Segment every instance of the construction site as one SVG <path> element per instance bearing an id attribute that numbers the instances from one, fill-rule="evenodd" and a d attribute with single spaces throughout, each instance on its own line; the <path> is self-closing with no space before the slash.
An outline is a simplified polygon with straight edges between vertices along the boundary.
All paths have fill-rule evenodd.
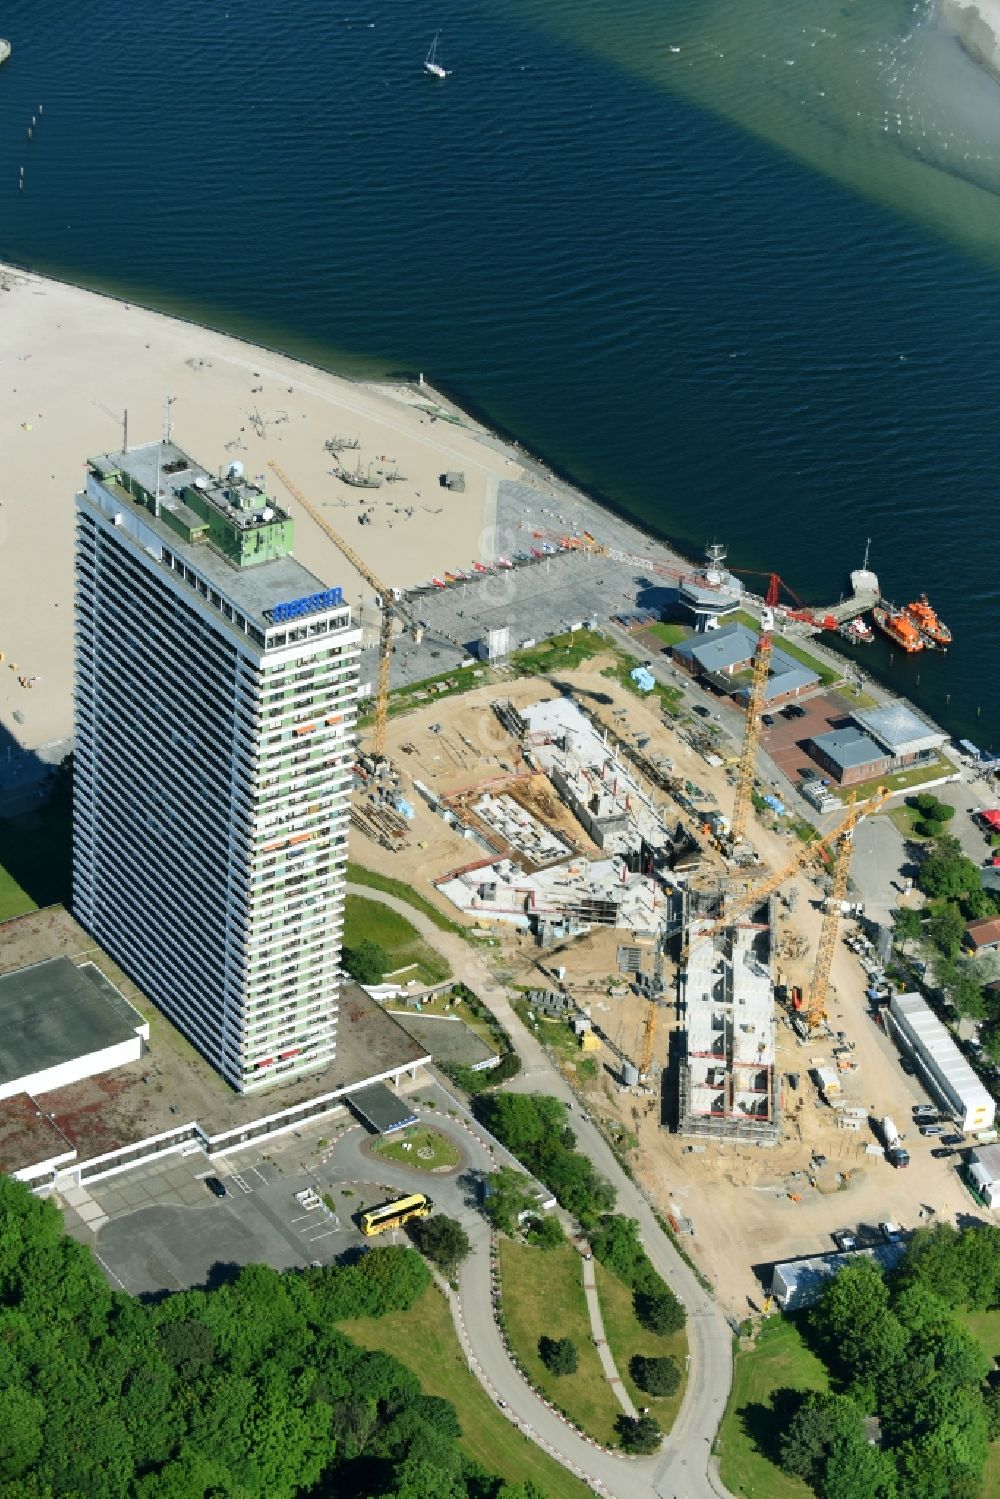
<path id="1" fill-rule="evenodd" d="M 854 828 L 881 808 L 885 793 L 835 806 L 828 827 L 804 834 L 789 819 L 759 814 L 758 748 L 770 674 L 776 578 L 765 603 L 748 689 L 742 743 L 729 742 L 692 717 L 671 715 L 637 670 L 627 685 L 613 644 L 550 679 L 492 672 L 482 685 L 455 695 L 411 694 L 403 715 L 388 719 L 388 685 L 394 627 L 419 632 L 408 605 L 367 570 L 324 520 L 319 522 L 375 588 L 382 619 L 372 730 L 359 755 L 356 826 L 367 838 L 355 858 L 433 898 L 439 909 L 483 941 L 495 974 L 666 1216 L 692 1234 L 691 1251 L 734 1311 L 755 1300 L 770 1262 L 828 1249 L 829 1235 L 849 1223 L 961 1209 L 961 1187 L 918 1142 L 908 1172 L 893 1171 L 870 1122 L 923 1097 L 872 1017 L 866 991 L 884 979 L 877 964 L 862 962 L 859 930 L 845 919 Z"/>

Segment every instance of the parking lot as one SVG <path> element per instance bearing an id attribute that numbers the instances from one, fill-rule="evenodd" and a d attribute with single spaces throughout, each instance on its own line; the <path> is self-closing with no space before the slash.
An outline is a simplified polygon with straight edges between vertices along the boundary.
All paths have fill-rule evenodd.
<path id="1" fill-rule="evenodd" d="M 354 1221 L 361 1211 L 399 1193 L 422 1191 L 431 1196 L 436 1207 L 461 1220 L 475 1216 L 476 1181 L 492 1164 L 487 1147 L 460 1123 L 429 1110 L 421 1112 L 421 1125 L 431 1124 L 455 1142 L 462 1158 L 455 1168 L 431 1173 L 372 1154 L 373 1136 L 346 1119 L 333 1128 L 329 1120 L 230 1158 L 210 1160 L 201 1150 L 159 1161 L 84 1187 L 70 1187 L 57 1196 L 68 1232 L 94 1251 L 111 1284 L 134 1295 L 152 1295 L 192 1287 L 209 1287 L 228 1281 L 246 1263 L 266 1263 L 279 1270 L 331 1262 L 366 1243 Z M 308 1209 L 295 1198 L 309 1188 L 331 1200 Z M 225 1196 L 216 1196 L 207 1179 L 216 1178 L 225 1188 Z M 400 1233 L 387 1233 L 380 1242 L 403 1242 Z"/>
<path id="2" fill-rule="evenodd" d="M 821 693 L 797 703 L 804 711 L 804 716 L 786 718 L 779 709 L 773 710 L 774 725 L 763 729 L 761 743 L 766 752 L 783 773 L 794 785 L 800 781 L 804 770 L 821 773 L 817 764 L 803 748 L 807 741 L 845 723 L 850 713 L 850 705 L 836 693 Z"/>

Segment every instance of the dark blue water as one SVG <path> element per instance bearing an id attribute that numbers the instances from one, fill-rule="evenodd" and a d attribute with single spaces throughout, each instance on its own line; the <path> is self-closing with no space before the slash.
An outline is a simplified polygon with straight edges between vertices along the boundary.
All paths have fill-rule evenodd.
<path id="1" fill-rule="evenodd" d="M 419 370 L 598 496 L 690 549 L 723 538 L 736 564 L 779 571 L 806 600 L 836 599 L 872 536 L 871 560 L 887 594 L 902 601 L 926 590 L 957 637 L 949 656 L 894 660 L 880 643 L 863 659 L 960 732 L 1000 748 L 997 661 L 1000 621 L 995 495 L 1000 458 L 995 392 L 1000 329 L 996 268 L 782 153 L 690 99 L 535 25 L 529 0 L 437 0 L 429 7 L 378 0 L 344 9 L 311 0 L 177 0 L 162 8 L 105 0 L 86 7 L 13 1 L 1 22 L 16 51 L 0 72 L 0 256 L 218 325 L 334 367 L 362 373 Z M 441 85 L 422 74 L 422 57 L 437 25 L 452 76 Z M 619 9 L 640 40 L 653 0 L 630 0 Z M 40 101 L 45 111 L 30 143 L 25 130 Z"/>

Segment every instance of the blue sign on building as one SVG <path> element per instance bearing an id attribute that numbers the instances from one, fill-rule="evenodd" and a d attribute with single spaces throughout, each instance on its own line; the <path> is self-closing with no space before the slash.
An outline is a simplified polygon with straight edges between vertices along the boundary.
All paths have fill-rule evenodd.
<path id="1" fill-rule="evenodd" d="M 339 607 L 343 604 L 342 588 L 336 587 L 308 596 L 275 605 L 272 614 L 274 624 L 285 622 L 328 609 Z"/>

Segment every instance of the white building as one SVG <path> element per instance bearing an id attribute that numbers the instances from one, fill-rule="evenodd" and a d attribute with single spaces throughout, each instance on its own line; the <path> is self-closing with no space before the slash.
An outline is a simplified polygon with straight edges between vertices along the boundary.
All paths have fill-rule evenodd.
<path id="1" fill-rule="evenodd" d="M 335 1051 L 349 796 L 360 640 L 338 588 L 329 589 L 291 557 L 292 522 L 235 463 L 221 480 L 166 441 L 90 460 L 85 490 L 77 495 L 74 843 L 74 911 L 81 923 L 239 1092 L 256 1089 L 329 1063 Z"/>
<path id="2" fill-rule="evenodd" d="M 710 938 L 704 934 L 712 925 L 708 917 L 690 917 L 686 934 L 688 955 L 681 977 L 681 1012 L 684 1025 L 684 1049 L 678 1072 L 679 1087 L 678 1132 L 684 1135 L 774 1146 L 780 1138 L 779 1088 L 775 1064 L 775 1029 L 771 959 L 771 908 L 767 901 L 759 909 Z"/>
<path id="3" fill-rule="evenodd" d="M 945 1028 L 917 993 L 893 994 L 890 1000 L 890 1021 L 906 1050 L 912 1053 L 928 1086 L 965 1132 L 978 1133 L 989 1130 L 994 1124 L 996 1106 L 992 1096 L 966 1061 Z"/>

